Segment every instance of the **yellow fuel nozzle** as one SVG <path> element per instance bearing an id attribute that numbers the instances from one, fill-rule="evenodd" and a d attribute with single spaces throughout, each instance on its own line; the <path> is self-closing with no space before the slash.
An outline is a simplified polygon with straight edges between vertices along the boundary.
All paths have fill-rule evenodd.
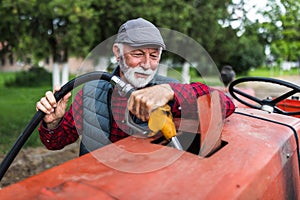
<path id="1" fill-rule="evenodd" d="M 161 131 L 165 138 L 173 144 L 175 148 L 180 149 L 178 150 L 183 150 L 183 149 L 179 141 L 176 136 L 176 130 L 172 115 L 170 106 L 166 104 L 165 106 L 159 107 L 151 112 L 148 124 L 149 129 L 152 131 L 148 136 L 152 136 L 156 134 L 157 132 Z"/>
<path id="2" fill-rule="evenodd" d="M 128 109 L 126 109 L 125 114 L 125 120 L 128 126 L 140 133 L 149 137 L 153 136 L 160 131 L 161 131 L 164 136 L 173 146 L 179 150 L 183 150 L 183 149 L 177 137 L 176 136 L 176 130 L 172 115 L 170 106 L 169 105 L 165 105 L 154 110 L 150 113 L 150 117 L 148 121 L 148 128 L 146 129 L 133 122 L 133 121 L 130 116 Z"/>
<path id="3" fill-rule="evenodd" d="M 159 131 L 161 131 L 164 136 L 167 140 L 172 142 L 172 143 L 177 149 L 182 150 L 184 150 L 183 149 L 181 145 L 176 136 L 176 130 L 172 115 L 170 106 L 166 104 L 167 105 L 158 108 L 154 110 L 150 113 L 150 117 L 148 122 L 148 126 L 149 128 L 152 132 L 148 135 L 149 137 L 154 135 Z"/>
<path id="4" fill-rule="evenodd" d="M 154 110 L 150 113 L 150 117 L 148 123 L 148 125 L 149 129 L 153 132 L 148 136 L 152 136 L 154 135 L 158 132 L 161 131 L 164 136 L 167 140 L 169 140 L 173 137 L 176 136 L 176 130 L 175 126 L 173 122 L 173 119 L 171 111 L 170 106 L 166 104 L 165 106 L 159 107 Z"/>

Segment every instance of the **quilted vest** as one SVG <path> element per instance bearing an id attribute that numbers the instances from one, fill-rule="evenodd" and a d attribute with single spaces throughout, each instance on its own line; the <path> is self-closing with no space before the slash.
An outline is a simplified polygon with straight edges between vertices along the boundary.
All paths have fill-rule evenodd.
<path id="1" fill-rule="evenodd" d="M 83 123 L 82 138 L 80 146 L 80 155 L 82 155 L 95 150 L 111 143 L 109 139 L 112 121 L 112 115 L 110 107 L 111 103 L 111 97 L 113 90 L 112 84 L 106 81 L 102 80 L 88 82 L 83 88 Z M 174 82 L 179 82 L 176 80 L 171 78 L 160 76 L 156 76 L 149 85 L 161 84 L 165 83 Z"/>

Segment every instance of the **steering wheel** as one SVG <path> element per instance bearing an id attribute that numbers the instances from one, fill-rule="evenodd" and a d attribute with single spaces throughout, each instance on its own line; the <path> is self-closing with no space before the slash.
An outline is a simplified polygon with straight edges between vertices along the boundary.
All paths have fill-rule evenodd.
<path id="1" fill-rule="evenodd" d="M 277 106 L 278 103 L 285 99 L 286 99 L 296 93 L 300 92 L 300 87 L 297 85 L 284 81 L 276 79 L 271 78 L 259 77 L 244 77 L 246 78 L 242 78 L 234 80 L 229 86 L 229 92 L 233 98 L 245 105 L 251 108 L 253 108 L 281 114 L 288 115 L 296 115 L 300 114 L 300 110 L 296 112 L 288 112 L 283 110 L 278 107 Z M 246 82 L 266 82 L 279 85 L 284 86 L 291 90 L 275 98 L 272 98 L 260 99 L 254 96 L 250 95 L 235 87 L 237 85 L 241 83 L 245 83 Z M 246 101 L 247 99 L 257 103 L 259 104 L 252 104 Z M 246 98 L 246 100 L 244 100 L 237 96 L 236 94 Z"/>

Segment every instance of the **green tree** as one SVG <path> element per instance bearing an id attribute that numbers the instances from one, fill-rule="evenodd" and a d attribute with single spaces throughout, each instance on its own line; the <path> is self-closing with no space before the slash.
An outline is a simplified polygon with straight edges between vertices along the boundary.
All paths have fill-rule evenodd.
<path id="1" fill-rule="evenodd" d="M 236 45 L 236 50 L 229 60 L 229 64 L 233 66 L 234 70 L 239 74 L 241 74 L 246 75 L 248 71 L 252 68 L 256 68 L 261 66 L 265 61 L 266 56 L 264 50 L 265 52 L 265 44 L 264 40 L 261 39 L 260 32 L 260 26 L 258 22 L 250 23 L 249 23 L 243 27 L 244 31 L 242 35 L 238 39 Z"/>
<path id="2" fill-rule="evenodd" d="M 8 55 L 12 58 L 13 54 L 18 54 L 19 52 L 19 56 L 21 56 L 25 54 L 20 50 L 19 49 L 19 44 L 23 42 L 20 36 L 26 31 L 24 24 L 27 22 L 23 23 L 24 19 L 24 15 L 19 15 L 19 6 L 18 6 L 13 2 L 9 0 L 2 0 L 0 6 L 0 19 L 1 17 L 0 29 L 1 35 L 0 40 L 1 44 L 0 53 L 1 58 L 4 62 L 4 56 Z M 28 4 L 31 4 L 31 1 L 28 1 Z M 27 9 L 26 5 L 23 9 Z"/>
<path id="3" fill-rule="evenodd" d="M 284 40 L 287 44 L 282 46 L 287 46 L 287 51 L 284 56 L 286 60 L 291 61 L 295 61 L 299 60 L 300 62 L 300 33 L 299 29 L 300 25 L 300 2 L 297 0 L 282 0 L 281 2 L 284 7 L 286 11 L 285 15 L 283 16 L 282 17 L 282 25 L 283 29 L 282 32 L 282 36 Z"/>
<path id="4" fill-rule="evenodd" d="M 268 18 L 270 22 L 266 22 L 262 25 L 263 33 L 263 37 L 270 47 L 272 54 L 278 63 L 284 60 L 295 61 L 300 60 L 300 41 L 299 43 L 300 35 L 299 29 L 300 25 L 300 2 L 297 0 L 281 0 L 279 5 L 275 0 L 269 0 L 269 5 L 272 9 L 264 13 L 264 16 Z"/>
<path id="5" fill-rule="evenodd" d="M 0 29 L 1 27 L 1 41 L 7 41 L 17 55 L 22 55 L 26 54 L 37 60 L 42 59 L 51 55 L 54 61 L 61 59 L 62 51 L 65 56 L 65 60 L 69 55 L 76 55 L 85 56 L 90 49 L 91 44 L 95 37 L 94 32 L 97 28 L 94 24 L 95 20 L 96 20 L 94 10 L 90 8 L 91 1 L 86 1 L 74 0 L 70 1 L 58 0 L 47 0 L 43 1 L 31 0 L 19 0 L 13 1 L 7 0 L 3 0 L 1 7 L 1 11 L 2 19 Z"/>
<path id="6" fill-rule="evenodd" d="M 236 73 L 246 75 L 249 70 L 249 69 L 259 67 L 263 62 L 265 57 L 264 52 L 264 46 L 260 44 L 257 40 L 257 38 L 244 35 L 240 38 L 237 48 L 237 50 L 235 53 L 229 60 L 229 64 L 232 65 Z"/>
<path id="7" fill-rule="evenodd" d="M 4 33 L 7 37 L 0 41 L 8 41 L 14 51 L 19 53 L 18 55 L 28 56 L 36 61 L 51 56 L 56 62 L 65 61 L 70 56 L 78 56 L 85 57 L 90 50 L 103 41 L 116 34 L 120 25 L 127 20 L 133 18 L 142 17 L 151 21 L 159 27 L 172 29 L 187 35 L 199 42 L 209 54 L 220 68 L 223 63 L 228 63 L 230 59 L 238 50 L 238 43 L 237 31 L 230 26 L 224 26 L 224 22 L 229 22 L 233 20 L 232 14 L 228 8 L 235 5 L 231 1 L 225 0 L 217 0 L 213 1 L 205 0 L 200 1 L 196 0 L 172 0 L 168 1 L 156 0 L 151 1 L 143 0 L 136 1 L 132 0 L 118 0 L 106 1 L 88 0 L 84 1 L 76 0 L 69 1 L 61 0 L 47 0 L 43 1 L 33 0 L 17 0 L 13 1 L 7 0 L 2 0 L 0 7 L 3 11 L 3 18 L 9 22 L 10 26 L 9 30 L 15 34 Z M 5 28 L 5 24 L 0 23 L 1 30 Z"/>

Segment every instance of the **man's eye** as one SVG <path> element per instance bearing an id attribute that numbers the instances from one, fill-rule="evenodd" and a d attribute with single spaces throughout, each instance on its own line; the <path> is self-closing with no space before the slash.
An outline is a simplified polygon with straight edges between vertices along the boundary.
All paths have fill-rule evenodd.
<path id="1" fill-rule="evenodd" d="M 150 55 L 152 59 L 158 59 L 158 55 L 154 54 Z"/>
<path id="2" fill-rule="evenodd" d="M 131 55 L 135 57 L 140 57 L 144 55 L 141 53 L 135 53 Z"/>

